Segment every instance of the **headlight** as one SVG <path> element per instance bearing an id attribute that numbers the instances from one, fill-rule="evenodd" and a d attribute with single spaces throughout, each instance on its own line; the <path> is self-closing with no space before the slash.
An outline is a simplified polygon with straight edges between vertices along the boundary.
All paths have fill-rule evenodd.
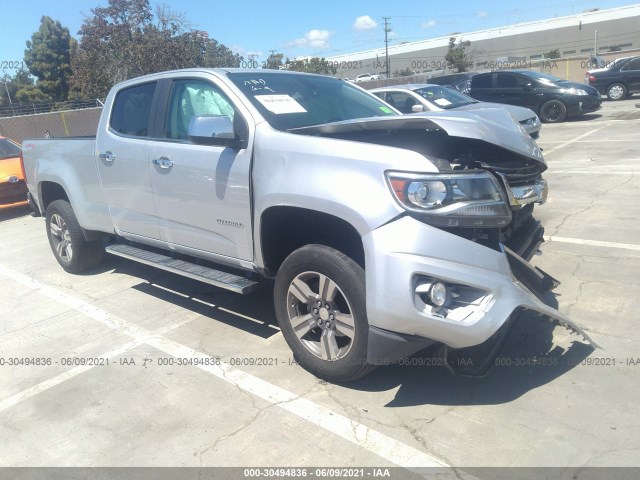
<path id="1" fill-rule="evenodd" d="M 562 93 L 567 93 L 576 95 L 580 95 L 580 96 L 584 95 L 588 95 L 588 92 L 582 89 L 571 87 L 573 88 L 566 89 L 562 89 Z"/>
<path id="2" fill-rule="evenodd" d="M 454 227 L 495 227 L 507 225 L 511 219 L 511 212 L 497 180 L 488 172 L 478 172 L 455 174 L 413 174 L 397 172 L 387 172 L 386 175 L 389 186 L 396 200 L 404 209 L 422 214 L 425 221 L 435 226 Z"/>
<path id="3" fill-rule="evenodd" d="M 524 126 L 530 126 L 535 125 L 536 121 L 536 118 L 534 117 L 528 119 L 520 121 L 519 123 Z"/>

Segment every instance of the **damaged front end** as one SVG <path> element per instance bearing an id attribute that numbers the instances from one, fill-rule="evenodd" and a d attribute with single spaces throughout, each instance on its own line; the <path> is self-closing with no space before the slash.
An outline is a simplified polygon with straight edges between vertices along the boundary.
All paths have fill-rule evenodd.
<path id="1" fill-rule="evenodd" d="M 385 174 L 390 192 L 406 213 L 363 237 L 366 259 L 367 308 L 370 326 L 371 364 L 380 358 L 389 359 L 393 352 L 406 356 L 420 349 L 421 339 L 442 343 L 446 348 L 459 349 L 478 345 L 498 337 L 497 348 L 488 353 L 488 363 L 475 373 L 490 365 L 509 329 L 521 312 L 532 311 L 580 335 L 590 344 L 597 346 L 581 328 L 543 300 L 559 283 L 543 271 L 528 264 L 543 241 L 543 227 L 533 216 L 534 205 L 545 203 L 548 185 L 541 175 L 547 168 L 539 148 L 506 111 L 496 109 L 480 118 L 476 114 L 443 112 L 419 116 L 356 120 L 302 128 L 294 132 L 391 146 L 419 152 L 438 169 L 438 173 L 406 172 L 400 167 Z"/>

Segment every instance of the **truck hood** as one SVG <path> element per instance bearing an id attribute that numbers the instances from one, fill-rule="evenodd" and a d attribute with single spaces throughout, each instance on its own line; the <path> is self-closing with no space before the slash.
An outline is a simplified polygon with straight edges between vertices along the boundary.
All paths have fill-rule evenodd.
<path id="1" fill-rule="evenodd" d="M 503 108 L 482 109 L 481 115 L 471 111 L 441 112 L 432 112 L 408 116 L 376 117 L 335 122 L 293 129 L 289 132 L 298 134 L 334 137 L 341 137 L 348 136 L 354 139 L 360 134 L 365 137 L 375 132 L 403 131 L 416 130 L 445 132 L 449 137 L 456 137 L 477 140 L 491 144 L 544 164 L 544 160 L 540 149 L 522 127 L 516 123 L 510 113 Z"/>
<path id="2" fill-rule="evenodd" d="M 468 111 L 470 112 L 483 111 L 478 113 L 484 114 L 486 108 L 502 108 L 508 111 L 513 116 L 515 120 L 519 122 L 527 120 L 531 118 L 535 118 L 536 114 L 530 109 L 523 107 L 513 105 L 488 102 L 478 102 L 458 107 L 456 108 L 460 111 Z"/>

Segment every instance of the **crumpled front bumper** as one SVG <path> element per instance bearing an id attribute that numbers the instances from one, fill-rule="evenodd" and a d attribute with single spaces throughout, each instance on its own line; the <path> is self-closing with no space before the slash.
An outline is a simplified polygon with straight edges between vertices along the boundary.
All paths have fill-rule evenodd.
<path id="1" fill-rule="evenodd" d="M 373 331 L 384 331 L 410 338 L 424 338 L 443 343 L 454 349 L 480 345 L 498 331 L 517 309 L 532 310 L 580 334 L 591 344 L 596 345 L 583 330 L 562 313 L 547 305 L 535 295 L 536 281 L 540 281 L 540 288 L 544 289 L 551 280 L 508 249 L 499 252 L 469 240 L 454 235 L 405 216 L 373 231 L 363 238 L 365 249 L 367 305 L 368 320 Z M 423 303 L 416 293 L 417 286 L 427 281 L 441 281 L 454 287 L 460 294 L 453 308 L 438 311 Z"/>

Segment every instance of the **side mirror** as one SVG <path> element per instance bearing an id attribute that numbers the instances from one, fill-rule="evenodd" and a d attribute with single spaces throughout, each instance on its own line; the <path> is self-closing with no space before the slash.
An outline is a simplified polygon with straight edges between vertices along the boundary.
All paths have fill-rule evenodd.
<path id="1" fill-rule="evenodd" d="M 416 104 L 411 107 L 412 112 L 415 113 L 424 112 L 424 106 L 417 104 Z"/>
<path id="2" fill-rule="evenodd" d="M 189 139 L 195 144 L 237 147 L 239 142 L 237 141 L 232 120 L 228 116 L 208 115 L 196 116 L 192 117 L 189 124 L 188 135 Z"/>

